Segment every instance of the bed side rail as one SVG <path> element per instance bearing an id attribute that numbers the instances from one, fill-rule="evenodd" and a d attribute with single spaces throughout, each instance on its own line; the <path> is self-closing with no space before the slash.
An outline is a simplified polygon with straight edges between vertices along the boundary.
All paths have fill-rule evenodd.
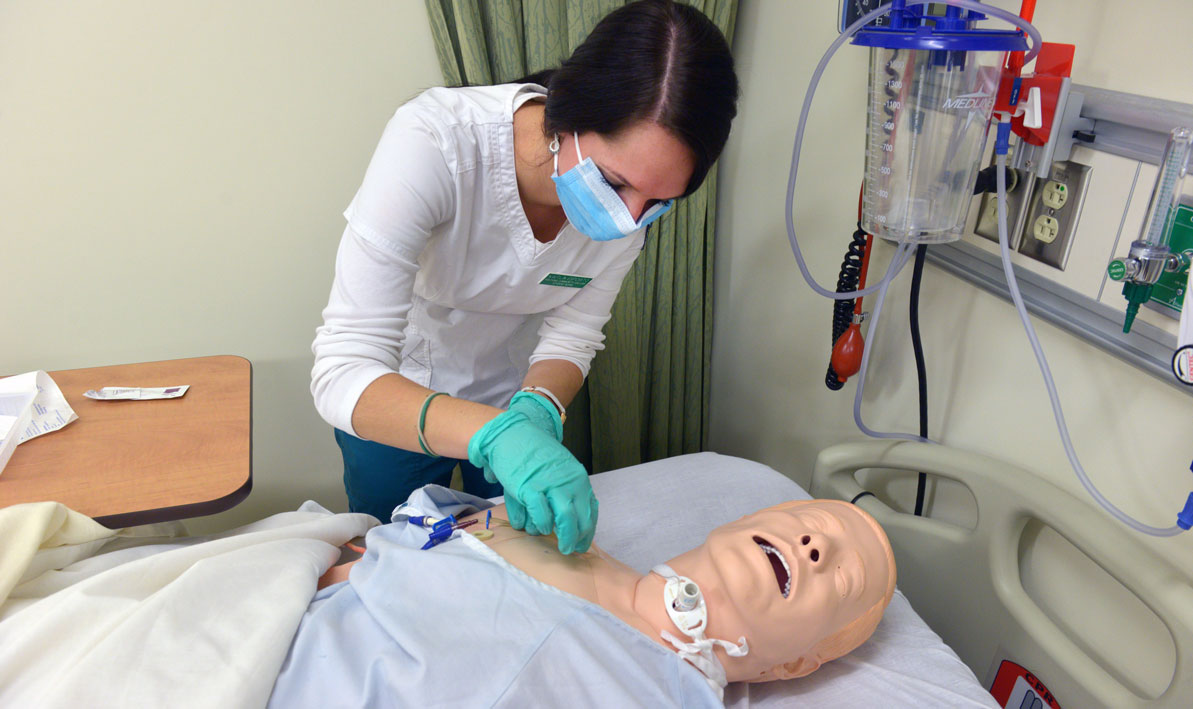
<path id="1" fill-rule="evenodd" d="M 810 490 L 814 496 L 850 500 L 863 491 L 855 473 L 868 468 L 920 471 L 961 482 L 975 495 L 978 509 L 976 526 L 972 529 L 896 511 L 872 495 L 856 502 L 884 526 L 895 550 L 899 571 L 899 585 L 921 615 L 981 678 L 1000 650 L 1012 653 L 1015 661 L 1035 671 L 1064 706 L 1155 707 L 1193 707 L 1193 579 L 1142 543 L 1138 535 L 1087 503 L 1038 476 L 999 460 L 942 446 L 910 442 L 868 441 L 832 446 L 819 454 Z M 1152 610 L 1171 634 L 1176 653 L 1174 676 L 1165 691 L 1154 699 L 1146 698 L 1119 679 L 1057 625 L 1026 591 L 1020 577 L 1019 557 L 1023 532 L 1033 520 L 1052 528 Z M 1090 623 L 1114 624 L 1115 618 L 1089 618 Z M 1147 652 L 1148 648 L 1123 648 L 1123 652 Z"/>

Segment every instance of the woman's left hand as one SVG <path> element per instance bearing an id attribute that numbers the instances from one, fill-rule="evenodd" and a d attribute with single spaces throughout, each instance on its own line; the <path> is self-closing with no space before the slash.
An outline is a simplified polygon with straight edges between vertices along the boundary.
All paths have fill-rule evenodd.
<path id="1" fill-rule="evenodd" d="M 509 407 L 509 411 L 517 411 L 526 415 L 530 421 L 548 433 L 554 436 L 557 441 L 562 441 L 563 433 L 563 421 L 558 409 L 544 397 L 531 392 L 520 391 L 512 397 Z"/>

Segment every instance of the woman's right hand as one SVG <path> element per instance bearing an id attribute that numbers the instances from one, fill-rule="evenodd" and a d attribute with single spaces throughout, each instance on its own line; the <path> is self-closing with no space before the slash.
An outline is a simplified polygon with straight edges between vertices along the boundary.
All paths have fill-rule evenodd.
<path id="1" fill-rule="evenodd" d="M 483 469 L 487 478 L 495 479 L 503 485 L 512 526 L 532 534 L 543 535 L 556 532 L 560 553 L 586 552 L 592 541 L 598 514 L 598 505 L 585 469 L 558 440 L 519 410 L 511 409 L 496 416 L 473 435 L 468 444 L 469 461 Z"/>

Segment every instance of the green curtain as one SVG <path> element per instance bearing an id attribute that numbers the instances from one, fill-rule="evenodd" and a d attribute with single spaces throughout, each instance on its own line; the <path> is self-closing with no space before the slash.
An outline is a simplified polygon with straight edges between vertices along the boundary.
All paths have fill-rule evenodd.
<path id="1" fill-rule="evenodd" d="M 585 386 L 570 407 L 564 442 L 593 473 L 700 450 L 707 436 L 712 332 L 712 301 L 715 212 L 717 178 L 715 167 L 701 188 L 648 228 L 645 246 L 625 280 L 606 328 L 606 350 L 597 354 Z M 626 3 L 622 0 L 425 0 L 432 32 L 446 86 L 498 84 L 559 65 L 605 14 Z M 690 0 L 686 3 L 705 13 L 732 40 L 738 0 Z"/>

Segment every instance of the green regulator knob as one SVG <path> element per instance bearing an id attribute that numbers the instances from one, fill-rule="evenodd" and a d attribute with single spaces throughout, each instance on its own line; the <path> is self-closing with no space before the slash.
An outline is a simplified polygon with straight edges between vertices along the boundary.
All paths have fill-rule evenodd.
<path id="1" fill-rule="evenodd" d="M 1123 280 L 1127 275 L 1127 271 L 1132 270 L 1127 267 L 1126 259 L 1114 259 L 1106 268 L 1106 275 L 1112 278 L 1110 280 Z"/>

